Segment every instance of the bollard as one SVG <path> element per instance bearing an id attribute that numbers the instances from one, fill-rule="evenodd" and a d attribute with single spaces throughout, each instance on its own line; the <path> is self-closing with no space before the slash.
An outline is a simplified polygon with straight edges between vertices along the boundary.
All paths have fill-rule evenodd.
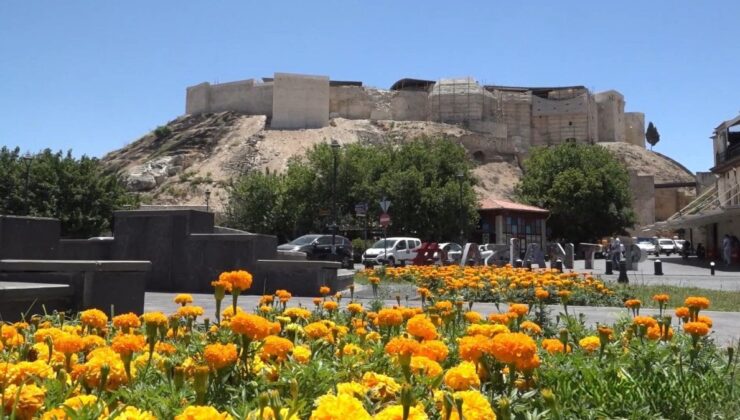
<path id="1" fill-rule="evenodd" d="M 523 264 L 523 261 L 520 259 L 516 259 L 514 262 L 514 268 L 522 268 Z"/>
<path id="2" fill-rule="evenodd" d="M 617 280 L 618 283 L 628 283 L 627 270 L 627 261 L 623 260 L 619 262 L 619 276 Z"/>
<path id="3" fill-rule="evenodd" d="M 563 271 L 563 262 L 561 259 L 557 259 L 555 262 L 555 268 L 557 271 L 562 273 Z"/>
<path id="4" fill-rule="evenodd" d="M 710 272 L 713 277 L 715 274 L 715 262 L 713 261 L 711 262 L 710 263 Z"/>
<path id="5" fill-rule="evenodd" d="M 532 267 L 532 261 L 529 259 L 528 259 L 524 261 L 524 268 L 531 271 Z"/>
<path id="6" fill-rule="evenodd" d="M 662 263 L 660 259 L 656 259 L 654 262 L 654 274 L 657 275 L 663 275 L 662 267 Z"/>
<path id="7" fill-rule="evenodd" d="M 606 260 L 606 265 L 605 274 L 608 275 L 613 275 L 613 261 L 609 259 Z"/>

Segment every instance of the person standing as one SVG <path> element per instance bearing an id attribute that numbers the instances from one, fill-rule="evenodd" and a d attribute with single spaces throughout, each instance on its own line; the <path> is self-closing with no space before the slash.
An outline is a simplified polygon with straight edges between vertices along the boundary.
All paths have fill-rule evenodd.
<path id="1" fill-rule="evenodd" d="M 729 235 L 725 234 L 723 239 L 722 246 L 722 250 L 723 262 L 727 265 L 729 265 L 731 261 L 732 245 L 732 241 Z"/>
<path id="2" fill-rule="evenodd" d="M 619 238 L 615 237 L 612 242 L 610 247 L 611 257 L 614 267 L 619 267 L 619 263 L 621 259 L 622 247 L 621 242 Z"/>

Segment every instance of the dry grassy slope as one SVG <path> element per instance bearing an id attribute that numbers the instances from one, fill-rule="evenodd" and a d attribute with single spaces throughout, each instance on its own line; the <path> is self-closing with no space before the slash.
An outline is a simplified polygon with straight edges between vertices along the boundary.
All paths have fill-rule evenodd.
<path id="1" fill-rule="evenodd" d="M 106 155 L 103 160 L 109 167 L 127 174 L 149 172 L 141 167 L 167 157 L 176 157 L 164 164 L 165 170 L 157 176 L 157 186 L 141 194 L 156 204 L 178 204 L 203 205 L 205 201 L 205 190 L 211 190 L 211 204 L 217 208 L 221 207 L 225 198 L 223 185 L 239 173 L 252 169 L 278 171 L 283 169 L 291 157 L 302 154 L 315 145 L 335 138 L 343 143 L 359 142 L 369 144 L 389 141 L 398 142 L 424 135 L 443 136 L 461 143 L 495 140 L 453 125 L 430 122 L 406 122 L 333 119 L 329 127 L 306 130 L 265 130 L 265 116 L 249 116 L 228 112 L 180 117 L 165 125 L 171 133 L 160 138 L 150 133 L 123 148 Z M 477 162 L 474 173 L 480 183 L 475 187 L 479 194 L 511 199 L 513 188 L 522 174 L 514 156 L 488 156 L 485 162 Z M 620 143 L 616 151 L 629 165 L 638 165 L 638 172 L 660 175 L 660 179 L 683 179 L 689 176 L 684 169 L 664 158 L 638 147 Z"/>

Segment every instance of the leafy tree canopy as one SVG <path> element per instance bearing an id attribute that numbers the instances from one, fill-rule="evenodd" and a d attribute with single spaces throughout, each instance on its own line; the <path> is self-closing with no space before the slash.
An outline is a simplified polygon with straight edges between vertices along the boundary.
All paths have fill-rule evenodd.
<path id="1" fill-rule="evenodd" d="M 135 203 L 136 198 L 126 191 L 121 180 L 117 174 L 105 173 L 98 159 L 84 156 L 76 160 L 70 153 L 54 152 L 48 149 L 34 155 L 21 155 L 19 148 L 11 149 L 4 147 L 0 149 L 0 214 L 15 215 L 27 215 L 58 218 L 61 222 L 62 235 L 66 237 L 77 237 L 82 238 L 98 235 L 109 230 L 114 210 Z"/>
<path id="2" fill-rule="evenodd" d="M 336 193 L 338 224 L 342 231 L 355 230 L 355 236 L 360 236 L 366 225 L 365 219 L 354 215 L 355 204 L 368 203 L 367 226 L 378 229 L 378 218 L 381 212 L 378 202 L 384 196 L 392 202 L 389 212 L 393 220 L 387 235 L 401 234 L 417 236 L 427 240 L 457 240 L 460 234 L 461 218 L 464 231 L 469 231 L 478 220 L 476 198 L 472 186 L 473 180 L 469 172 L 470 162 L 464 149 L 455 143 L 442 139 L 422 138 L 400 144 L 386 143 L 378 145 L 347 144 L 335 151 L 327 144 L 318 145 L 301 158 L 291 160 L 283 174 L 248 173 L 236 180 L 230 188 L 226 214 L 228 225 L 254 232 L 276 234 L 282 240 L 308 233 L 326 232 L 331 222 L 332 199 L 333 153 L 336 153 L 337 169 Z M 462 188 L 462 213 L 460 209 L 461 184 Z"/>
<path id="3" fill-rule="evenodd" d="M 649 124 L 646 130 L 645 137 L 647 141 L 651 146 L 651 148 L 657 144 L 660 140 L 660 135 L 658 131 L 656 126 L 651 122 L 649 122 Z"/>
<path id="4" fill-rule="evenodd" d="M 588 242 L 617 233 L 622 233 L 625 229 L 634 225 L 635 217 L 632 209 L 628 171 L 607 149 L 596 145 L 563 144 L 555 147 L 533 149 L 529 158 L 524 163 L 524 175 L 515 190 L 516 195 L 524 202 L 549 209 L 552 214 L 547 222 L 551 238 L 575 243 Z"/>

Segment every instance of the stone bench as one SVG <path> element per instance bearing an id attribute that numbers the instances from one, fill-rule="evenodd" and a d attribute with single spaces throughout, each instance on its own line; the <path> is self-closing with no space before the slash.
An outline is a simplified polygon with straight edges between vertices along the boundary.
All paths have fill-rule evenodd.
<path id="1" fill-rule="evenodd" d="M 68 285 L 72 291 L 72 298 L 68 309 L 75 311 L 97 307 L 107 313 L 113 312 L 118 314 L 128 312 L 142 313 L 144 308 L 144 298 L 147 272 L 151 269 L 151 263 L 147 261 L 108 261 L 86 260 L 6 260 L 0 260 L 0 281 L 10 281 L 30 283 L 45 283 L 46 288 L 48 283 Z"/>
<path id="2" fill-rule="evenodd" d="M 250 291 L 256 294 L 270 294 L 279 289 L 286 289 L 295 296 L 318 296 L 320 286 L 329 286 L 333 293 L 347 288 L 353 281 L 353 275 L 338 276 L 338 270 L 341 266 L 340 262 L 326 261 L 276 260 L 257 260 L 257 267 L 259 275 L 255 277 L 255 281 Z"/>
<path id="3" fill-rule="evenodd" d="M 0 282 L 0 317 L 3 321 L 14 322 L 25 318 L 27 320 L 34 314 L 51 313 L 69 309 L 72 304 L 74 292 L 72 286 L 65 284 L 46 284 L 19 282 Z"/>

